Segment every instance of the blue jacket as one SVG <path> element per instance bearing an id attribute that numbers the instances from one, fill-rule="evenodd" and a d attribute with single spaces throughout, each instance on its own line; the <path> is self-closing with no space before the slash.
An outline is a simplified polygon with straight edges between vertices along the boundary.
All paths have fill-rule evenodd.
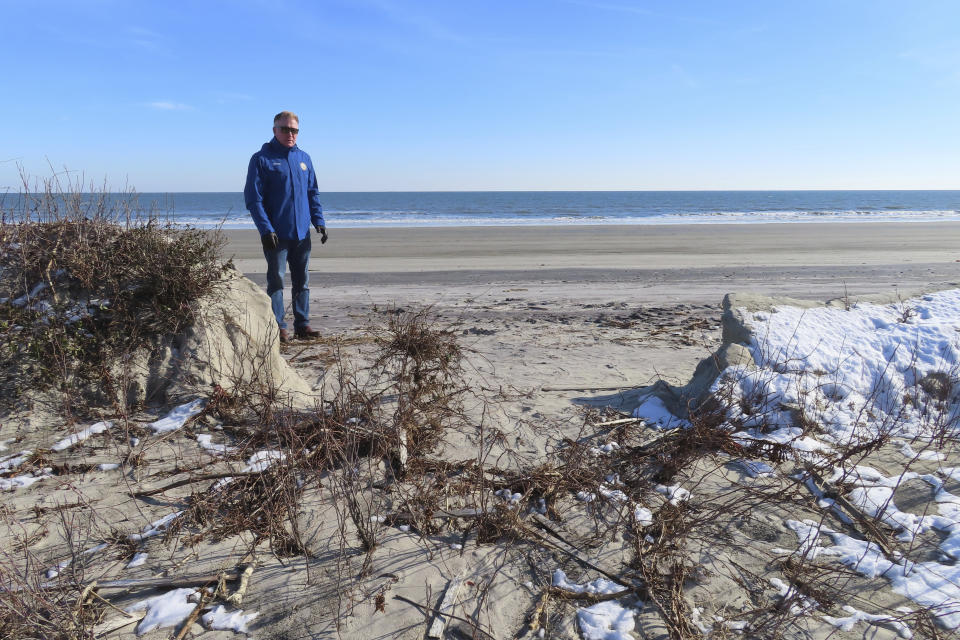
<path id="1" fill-rule="evenodd" d="M 311 224 L 325 226 L 319 197 L 317 180 L 309 155 L 295 146 L 289 149 L 273 138 L 250 158 L 244 191 L 245 203 L 261 236 L 275 232 L 280 239 L 300 240 L 308 236 Z"/>

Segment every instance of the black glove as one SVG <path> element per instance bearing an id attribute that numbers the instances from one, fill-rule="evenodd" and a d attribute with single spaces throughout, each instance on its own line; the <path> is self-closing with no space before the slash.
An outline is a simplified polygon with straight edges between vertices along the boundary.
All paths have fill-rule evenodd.
<path id="1" fill-rule="evenodd" d="M 314 224 L 315 228 L 317 232 L 321 235 L 321 244 L 325 244 L 328 239 L 328 235 L 325 227 L 318 224 Z"/>
<path id="2" fill-rule="evenodd" d="M 264 249 L 267 250 L 276 250 L 278 247 L 278 238 L 276 233 L 271 233 L 267 234 L 263 234 L 261 237 L 261 241 Z"/>

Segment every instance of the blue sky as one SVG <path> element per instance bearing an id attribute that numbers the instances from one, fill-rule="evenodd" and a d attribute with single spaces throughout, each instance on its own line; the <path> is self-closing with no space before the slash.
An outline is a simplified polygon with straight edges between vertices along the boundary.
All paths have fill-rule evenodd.
<path id="1" fill-rule="evenodd" d="M 0 106 L 0 189 L 19 189 L 18 167 L 41 179 L 64 167 L 96 183 L 147 191 L 241 191 L 248 158 L 271 136 L 272 114 L 287 108 L 301 115 L 300 146 L 312 155 L 322 190 L 668 189 L 960 188 L 960 2 L 817 0 L 806 2 L 680 2 L 628 0 L 413 0 L 166 2 L 97 0 L 60 2 L 0 0 L 4 95 Z"/>

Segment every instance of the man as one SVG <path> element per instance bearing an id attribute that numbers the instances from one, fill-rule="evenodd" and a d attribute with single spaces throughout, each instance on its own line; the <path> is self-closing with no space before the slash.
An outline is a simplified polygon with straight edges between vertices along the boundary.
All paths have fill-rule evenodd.
<path id="1" fill-rule="evenodd" d="M 292 112 L 283 111 L 275 116 L 273 130 L 274 137 L 252 156 L 249 164 L 244 192 L 245 203 L 260 234 L 267 265 L 267 290 L 278 325 L 281 343 L 290 339 L 284 316 L 283 285 L 285 266 L 289 264 L 291 277 L 294 321 L 294 335 L 298 338 L 318 338 L 320 333 L 309 326 L 308 266 L 311 248 L 310 225 L 315 226 L 323 245 L 328 238 L 319 197 L 317 179 L 309 155 L 297 147 L 296 141 L 299 130 L 299 117 Z"/>

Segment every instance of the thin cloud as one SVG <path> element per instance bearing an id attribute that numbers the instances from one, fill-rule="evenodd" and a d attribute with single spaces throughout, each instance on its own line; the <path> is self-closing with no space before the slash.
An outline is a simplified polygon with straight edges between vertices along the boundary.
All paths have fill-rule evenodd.
<path id="1" fill-rule="evenodd" d="M 656 15 L 653 11 L 645 8 L 615 3 L 603 2 L 596 2 L 581 0 L 563 0 L 568 4 L 602 10 L 651 16 Z"/>
<path id="2" fill-rule="evenodd" d="M 465 44 L 470 40 L 462 34 L 457 32 L 428 16 L 411 12 L 408 7 L 400 8 L 390 0 L 370 0 L 368 5 L 377 10 L 394 23 L 412 28 L 436 40 Z"/>
<path id="3" fill-rule="evenodd" d="M 163 45 L 163 38 L 161 34 L 139 26 L 128 26 L 125 30 L 125 36 L 122 40 L 127 44 L 149 51 L 167 53 L 166 49 Z"/>
<path id="4" fill-rule="evenodd" d="M 192 106 L 186 104 L 169 101 L 153 101 L 145 105 L 153 109 L 167 111 L 184 111 L 193 110 Z"/>
<path id="5" fill-rule="evenodd" d="M 249 102 L 254 100 L 254 97 L 248 94 L 232 92 L 215 92 L 213 95 L 219 104 L 228 104 L 240 102 Z"/>
<path id="6" fill-rule="evenodd" d="M 954 83 L 960 79 L 960 73 L 957 69 L 960 64 L 960 50 L 954 42 L 930 44 L 899 52 L 900 58 L 929 73 L 941 74 L 941 82 Z"/>

